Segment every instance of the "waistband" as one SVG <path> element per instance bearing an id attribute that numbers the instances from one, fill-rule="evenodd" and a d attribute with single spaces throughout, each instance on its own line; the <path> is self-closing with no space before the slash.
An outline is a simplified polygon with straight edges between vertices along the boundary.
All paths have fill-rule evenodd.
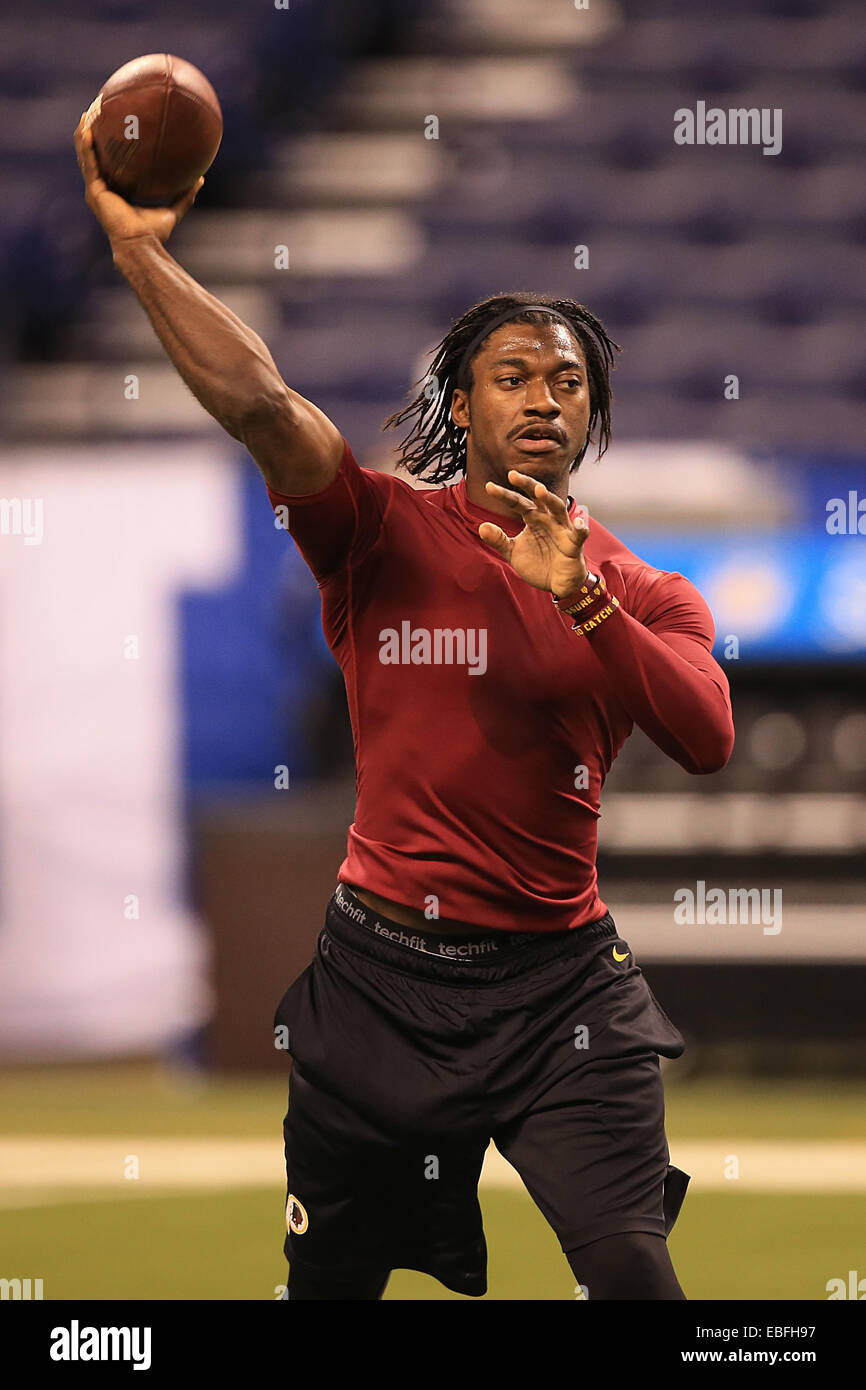
<path id="1" fill-rule="evenodd" d="M 578 955 L 602 939 L 618 937 L 617 929 L 610 913 L 595 922 L 570 930 L 551 933 L 489 932 L 483 935 L 441 934 L 405 926 L 370 909 L 344 883 L 339 883 L 326 910 L 326 927 L 336 940 L 387 965 L 438 979 L 476 979 L 494 972 L 499 979 L 565 955 Z"/>

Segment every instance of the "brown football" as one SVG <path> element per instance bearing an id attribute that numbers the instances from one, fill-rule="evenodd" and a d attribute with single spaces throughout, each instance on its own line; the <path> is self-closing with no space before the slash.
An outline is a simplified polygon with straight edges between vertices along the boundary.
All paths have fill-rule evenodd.
<path id="1" fill-rule="evenodd" d="M 105 82 L 87 113 L 86 123 L 93 128 L 94 146 L 101 173 L 110 187 L 129 201 L 140 206 L 168 206 L 190 189 L 213 162 L 223 134 L 222 114 L 215 91 L 203 73 L 191 63 L 169 54 L 148 54 L 126 63 Z"/>

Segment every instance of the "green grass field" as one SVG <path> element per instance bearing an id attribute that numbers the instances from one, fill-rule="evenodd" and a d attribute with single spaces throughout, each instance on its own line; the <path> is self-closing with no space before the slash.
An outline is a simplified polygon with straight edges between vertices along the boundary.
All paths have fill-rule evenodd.
<path id="1" fill-rule="evenodd" d="M 165 1187 L 155 1196 L 142 1196 L 142 1185 L 67 1187 L 59 1171 L 34 1190 L 11 1187 L 0 1172 L 0 1277 L 43 1277 L 45 1299 L 276 1299 L 287 1270 L 282 1255 L 284 1191 L 280 1185 L 203 1191 Z M 826 1299 L 826 1281 L 856 1269 L 866 1275 L 866 1193 L 820 1191 L 820 1174 L 814 1192 L 690 1191 L 669 1244 L 686 1295 L 693 1299 Z M 279 1152 L 286 1086 L 268 1079 L 196 1083 L 149 1065 L 25 1069 L 0 1075 L 0 1135 L 272 1139 Z M 866 1115 L 859 1085 L 778 1082 L 692 1081 L 677 1083 L 667 1080 L 668 1132 L 674 1154 L 677 1140 L 717 1139 L 734 1150 L 738 1140 L 857 1140 L 866 1138 Z M 489 1299 L 573 1300 L 575 1282 L 555 1238 L 526 1193 L 490 1187 L 481 1193 L 489 1252 Z M 457 1298 L 429 1277 L 408 1271 L 394 1271 L 385 1298 L 417 1300 Z"/>

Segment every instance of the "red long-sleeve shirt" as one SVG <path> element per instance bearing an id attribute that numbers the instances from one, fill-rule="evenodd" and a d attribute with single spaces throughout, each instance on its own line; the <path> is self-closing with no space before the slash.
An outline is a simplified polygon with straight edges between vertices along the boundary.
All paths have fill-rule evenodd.
<path id="1" fill-rule="evenodd" d="M 589 570 L 602 575 L 622 606 L 589 633 L 578 637 L 549 594 L 527 584 L 477 535 L 480 523 L 489 519 L 514 536 L 523 524 L 468 501 L 465 482 L 420 492 L 394 476 L 358 467 L 347 442 L 337 476 L 321 493 L 293 498 L 267 489 L 273 508 L 288 508 L 287 526 L 320 585 L 324 635 L 344 673 L 354 737 L 358 801 L 339 880 L 436 916 L 503 930 L 543 932 L 576 928 L 605 915 L 596 876 L 597 824 L 603 779 L 635 723 L 690 773 L 709 773 L 724 767 L 733 749 L 734 731 L 727 678 L 710 653 L 715 629 L 707 603 L 684 576 L 656 570 L 636 556 L 592 517 L 584 554 Z"/>

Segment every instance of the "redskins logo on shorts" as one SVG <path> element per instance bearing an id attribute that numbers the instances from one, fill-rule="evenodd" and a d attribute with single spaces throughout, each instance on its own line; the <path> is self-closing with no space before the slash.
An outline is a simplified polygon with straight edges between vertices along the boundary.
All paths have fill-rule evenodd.
<path id="1" fill-rule="evenodd" d="M 308 1226 L 308 1217 L 304 1207 L 293 1194 L 289 1194 L 286 1210 L 286 1220 L 288 1232 L 300 1235 L 306 1231 Z"/>

